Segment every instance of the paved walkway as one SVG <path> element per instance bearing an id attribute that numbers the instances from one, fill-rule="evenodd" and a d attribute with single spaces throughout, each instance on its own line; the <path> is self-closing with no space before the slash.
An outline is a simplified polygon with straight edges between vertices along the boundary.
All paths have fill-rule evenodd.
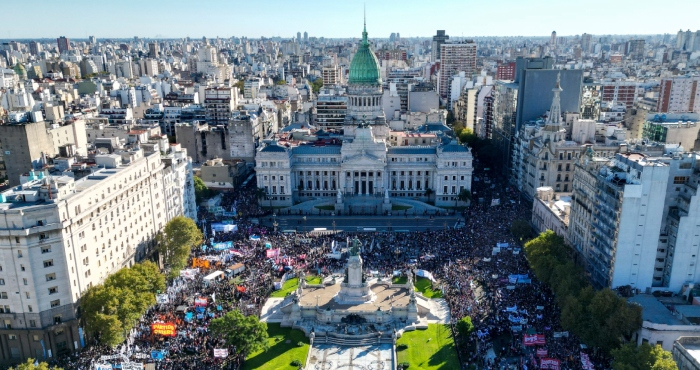
<path id="1" fill-rule="evenodd" d="M 355 196 L 343 197 L 343 203 L 344 207 L 343 214 L 349 214 L 351 210 L 354 214 L 367 214 L 376 212 L 381 213 L 384 198 L 370 195 L 364 196 Z M 334 206 L 337 198 L 325 197 L 327 198 L 315 199 L 300 203 L 280 211 L 283 215 L 287 210 L 293 213 L 301 212 L 308 214 L 331 214 L 332 210 L 323 210 L 316 207 L 329 206 Z M 411 207 L 405 211 L 409 215 L 422 214 L 427 211 L 430 215 L 439 212 L 445 212 L 446 210 L 414 199 L 406 198 L 393 197 L 389 199 L 393 206 L 406 207 Z M 404 210 L 395 210 L 393 214 L 404 214 Z"/>
<path id="2" fill-rule="evenodd" d="M 283 316 L 280 310 L 282 306 L 285 299 L 283 298 L 268 298 L 263 307 L 261 311 L 260 320 L 264 322 L 278 323 L 282 321 Z"/>

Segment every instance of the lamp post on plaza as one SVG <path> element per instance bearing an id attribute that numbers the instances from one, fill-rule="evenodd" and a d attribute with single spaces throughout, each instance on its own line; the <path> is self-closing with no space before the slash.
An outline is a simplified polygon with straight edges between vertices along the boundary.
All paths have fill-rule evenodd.
<path id="1" fill-rule="evenodd" d="M 307 217 L 305 216 L 303 216 L 304 226 L 304 233 L 308 232 L 307 231 Z"/>
<path id="2" fill-rule="evenodd" d="M 272 223 L 275 234 L 277 231 L 278 224 L 276 220 L 276 213 L 273 213 L 273 225 Z"/>

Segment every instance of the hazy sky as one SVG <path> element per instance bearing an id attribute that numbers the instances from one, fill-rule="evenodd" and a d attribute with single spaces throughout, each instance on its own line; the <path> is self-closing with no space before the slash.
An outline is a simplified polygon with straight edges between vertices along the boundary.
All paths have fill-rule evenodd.
<path id="1" fill-rule="evenodd" d="M 7 0 L 2 6 L 3 20 L 0 24 L 0 39 L 6 38 L 15 39 L 66 36 L 72 38 L 84 38 L 91 34 L 98 38 L 149 37 L 177 38 L 182 37 L 278 36 L 291 37 L 298 31 L 307 31 L 310 36 L 341 37 L 361 37 L 363 6 L 366 2 L 369 37 L 387 37 L 393 32 L 398 32 L 404 37 L 433 35 L 437 29 L 445 29 L 450 36 L 510 36 L 514 35 L 547 36 L 555 29 L 559 35 L 594 34 L 644 34 L 675 33 L 680 29 L 700 30 L 700 0 L 431 0 L 375 0 L 367 1 L 345 0 L 259 0 L 251 1 L 229 0 L 171 0 L 167 1 L 139 0 L 77 0 L 59 1 L 55 0 L 13 1 Z"/>

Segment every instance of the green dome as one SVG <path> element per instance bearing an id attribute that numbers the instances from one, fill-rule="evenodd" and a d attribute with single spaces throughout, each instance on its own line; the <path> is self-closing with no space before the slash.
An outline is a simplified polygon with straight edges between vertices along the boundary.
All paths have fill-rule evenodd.
<path id="1" fill-rule="evenodd" d="M 381 84 L 382 82 L 380 73 L 379 62 L 376 56 L 372 50 L 367 39 L 366 27 L 363 31 L 363 37 L 358 49 L 351 62 L 349 74 L 349 84 Z"/>

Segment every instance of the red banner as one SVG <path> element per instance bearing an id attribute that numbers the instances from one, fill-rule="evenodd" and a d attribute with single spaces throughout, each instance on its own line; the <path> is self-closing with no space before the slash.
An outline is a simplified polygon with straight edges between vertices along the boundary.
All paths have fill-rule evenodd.
<path id="1" fill-rule="evenodd" d="M 208 302 L 206 298 L 196 298 L 194 302 L 194 306 L 207 306 L 208 304 Z"/>
<path id="2" fill-rule="evenodd" d="M 153 334 L 157 335 L 168 336 L 172 336 L 172 337 L 176 336 L 176 325 L 173 323 L 153 323 L 152 326 L 152 330 Z"/>
<path id="3" fill-rule="evenodd" d="M 238 292 L 244 293 L 246 292 L 246 288 L 243 286 L 237 286 L 236 289 Z"/>
<path id="4" fill-rule="evenodd" d="M 557 359 L 547 358 L 543 358 L 541 361 L 540 365 L 540 369 L 544 369 L 559 370 L 560 368 L 560 361 Z"/>
<path id="5" fill-rule="evenodd" d="M 266 251 L 266 257 L 269 258 L 273 258 L 278 257 L 280 252 L 279 248 L 277 249 L 270 249 Z"/>
<path id="6" fill-rule="evenodd" d="M 546 357 L 548 354 L 548 350 L 544 348 L 539 348 L 536 353 L 538 357 Z"/>
<path id="7" fill-rule="evenodd" d="M 542 345 L 546 344 L 544 335 L 543 334 L 539 334 L 527 335 L 527 334 L 523 336 L 523 344 L 526 346 Z"/>

